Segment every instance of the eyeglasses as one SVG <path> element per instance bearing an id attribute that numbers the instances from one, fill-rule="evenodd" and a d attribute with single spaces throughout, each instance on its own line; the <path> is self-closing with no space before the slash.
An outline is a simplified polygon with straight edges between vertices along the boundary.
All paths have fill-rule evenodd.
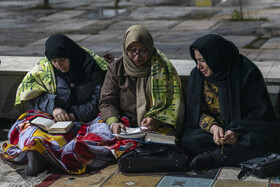
<path id="1" fill-rule="evenodd" d="M 137 52 L 136 50 L 127 50 L 128 55 L 130 56 L 134 56 L 138 55 L 141 56 L 145 56 L 149 54 L 149 50 L 141 50 Z"/>

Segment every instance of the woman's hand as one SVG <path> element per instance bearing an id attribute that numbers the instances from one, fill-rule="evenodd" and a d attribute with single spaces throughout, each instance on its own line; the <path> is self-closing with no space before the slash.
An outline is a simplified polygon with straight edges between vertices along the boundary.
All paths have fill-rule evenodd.
<path id="1" fill-rule="evenodd" d="M 224 132 L 223 128 L 220 127 L 216 125 L 213 125 L 210 129 L 210 133 L 213 134 L 213 139 L 214 143 L 217 143 L 215 144 L 220 145 L 224 143 Z"/>
<path id="2" fill-rule="evenodd" d="M 154 130 L 154 122 L 153 118 L 149 117 L 145 118 L 144 118 L 141 123 L 141 131 L 150 131 Z"/>
<path id="3" fill-rule="evenodd" d="M 235 145 L 238 139 L 238 134 L 233 132 L 234 131 L 229 130 L 225 132 L 224 141 L 225 144 Z"/>
<path id="4" fill-rule="evenodd" d="M 75 117 L 73 113 L 69 113 L 70 119 L 70 121 L 76 121 Z"/>
<path id="5" fill-rule="evenodd" d="M 122 131 L 120 130 L 126 131 L 126 128 L 124 124 L 119 122 L 117 123 L 110 124 L 112 125 L 111 130 L 113 134 L 118 134 Z"/>
<path id="6" fill-rule="evenodd" d="M 53 111 L 52 115 L 53 115 L 55 121 L 71 121 L 70 115 L 64 110 L 60 108 L 56 107 Z"/>

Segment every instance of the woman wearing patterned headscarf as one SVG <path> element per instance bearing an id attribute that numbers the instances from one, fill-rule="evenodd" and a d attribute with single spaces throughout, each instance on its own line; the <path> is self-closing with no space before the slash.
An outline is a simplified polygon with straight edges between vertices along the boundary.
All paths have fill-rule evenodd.
<path id="1" fill-rule="evenodd" d="M 113 133 L 120 133 L 121 129 L 125 130 L 125 125 L 123 117 L 129 120 L 129 127 L 142 127 L 142 130 L 147 131 L 154 130 L 166 134 L 174 131 L 174 129 L 178 129 L 178 125 L 180 120 L 182 109 L 181 111 L 182 101 L 181 82 L 174 67 L 164 54 L 154 47 L 153 39 L 150 33 L 144 26 L 138 25 L 132 25 L 125 33 L 123 39 L 123 55 L 109 66 L 101 92 L 100 106 L 99 107 L 102 120 L 106 122 L 110 127 Z"/>
<path id="2" fill-rule="evenodd" d="M 278 143 L 277 136 L 279 133 L 280 126 L 277 122 L 275 113 L 272 106 L 263 77 L 257 66 L 244 56 L 240 54 L 236 46 L 231 42 L 218 35 L 210 34 L 197 39 L 190 47 L 191 56 L 196 63 L 196 67 L 191 72 L 186 92 L 186 112 L 185 129 L 183 134 L 181 143 L 186 152 L 192 160 L 190 164 L 191 168 L 195 170 L 205 170 L 225 166 L 237 166 L 241 162 L 273 150 Z"/>

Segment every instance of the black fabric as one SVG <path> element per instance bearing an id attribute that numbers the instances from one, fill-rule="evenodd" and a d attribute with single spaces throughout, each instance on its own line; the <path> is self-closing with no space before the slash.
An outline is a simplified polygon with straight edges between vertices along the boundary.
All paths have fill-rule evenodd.
<path id="1" fill-rule="evenodd" d="M 269 97 L 266 86 L 264 82 L 263 77 L 257 66 L 244 56 L 238 53 L 238 50 L 234 44 L 217 35 L 210 34 L 196 40 L 190 47 L 191 56 L 196 61 L 194 54 L 194 49 L 197 49 L 201 53 L 209 67 L 213 70 L 215 79 L 210 76 L 208 80 L 219 87 L 219 95 L 221 111 L 226 111 L 226 113 L 220 116 L 224 116 L 226 129 L 241 133 L 248 131 L 262 131 L 262 129 L 277 130 L 279 131 L 279 126 L 276 120 L 276 116 Z M 203 82 L 205 78 L 203 74 L 195 67 L 192 71 L 186 88 L 186 110 L 187 114 L 185 128 L 199 128 L 200 109 L 204 102 L 203 93 Z M 228 77 L 226 86 L 223 80 L 227 79 L 222 77 Z M 221 72 L 220 76 L 215 76 Z"/>
<path id="2" fill-rule="evenodd" d="M 213 141 L 213 136 L 209 133 L 202 129 L 188 129 L 184 134 L 182 141 L 182 146 L 190 159 L 199 154 L 206 153 L 215 161 L 214 167 L 208 169 L 212 169 L 218 167 L 226 166 L 231 167 L 238 167 L 240 162 L 256 157 L 265 153 L 273 149 L 273 147 L 268 146 L 264 146 L 258 135 L 254 133 L 250 132 L 240 135 L 239 139 L 236 145 L 229 145 L 225 144 L 224 147 L 216 145 Z M 273 140 L 267 142 L 268 145 L 272 143 Z M 255 144 L 251 146 L 251 142 L 255 142 Z"/>
<path id="3" fill-rule="evenodd" d="M 79 83 L 88 81 L 91 77 L 92 74 L 97 71 L 100 71 L 100 68 L 90 54 L 89 54 L 72 40 L 66 36 L 62 34 L 54 34 L 47 39 L 45 46 L 45 54 L 49 61 L 50 60 L 56 58 L 68 58 L 70 61 L 70 71 L 66 73 L 62 73 L 62 72 L 55 69 L 56 73 L 57 74 L 65 79 L 69 84 L 72 83 Z"/>

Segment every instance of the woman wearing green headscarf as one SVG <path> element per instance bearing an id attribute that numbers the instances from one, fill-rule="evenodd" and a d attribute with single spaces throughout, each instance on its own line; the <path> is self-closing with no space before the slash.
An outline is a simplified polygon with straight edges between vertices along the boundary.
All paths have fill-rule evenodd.
<path id="1" fill-rule="evenodd" d="M 172 64 L 162 52 L 155 48 L 153 39 L 149 31 L 143 25 L 133 25 L 126 30 L 123 39 L 123 54 L 117 60 L 110 64 L 101 91 L 101 96 L 99 108 L 100 109 L 101 119 L 109 125 L 113 133 L 120 133 L 122 128 L 124 131 L 126 126 L 133 127 L 139 127 L 144 131 L 149 131 L 153 130 L 165 134 L 172 132 L 179 129 L 179 121 L 183 114 L 182 105 L 182 100 L 181 83 L 176 71 Z"/>

